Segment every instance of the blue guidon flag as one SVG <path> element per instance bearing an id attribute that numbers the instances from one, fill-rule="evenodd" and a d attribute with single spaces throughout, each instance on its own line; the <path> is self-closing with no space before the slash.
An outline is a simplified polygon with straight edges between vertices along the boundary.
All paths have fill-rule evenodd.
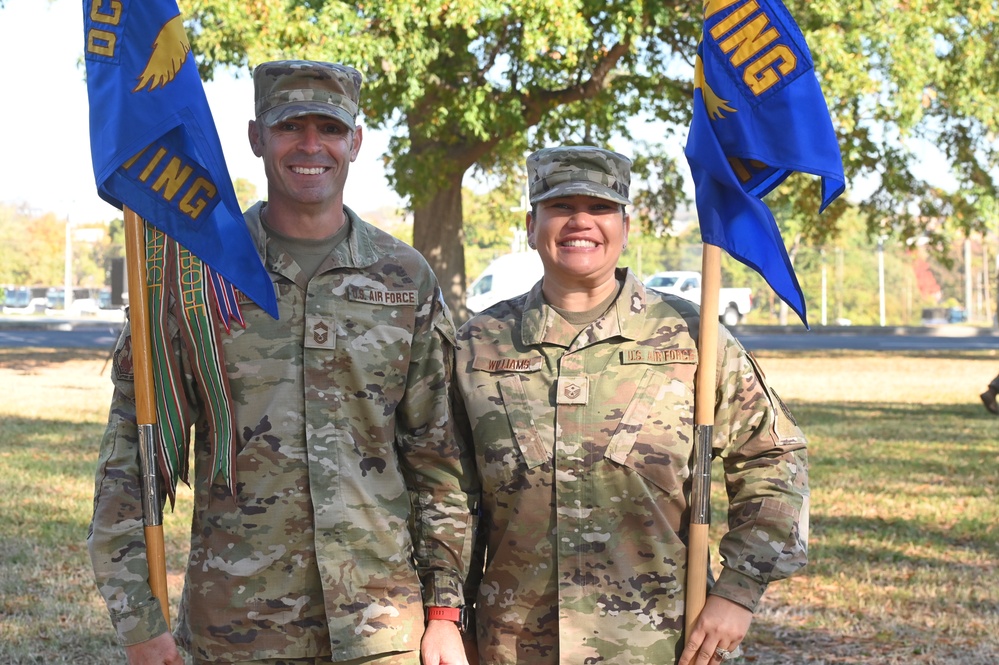
<path id="1" fill-rule="evenodd" d="M 704 26 L 696 60 L 693 116 L 685 152 L 692 173 L 702 241 L 725 249 L 730 255 L 757 271 L 807 325 L 805 300 L 771 210 L 760 200 L 795 170 L 822 177 L 821 212 L 846 189 L 838 143 L 804 37 L 780 0 L 704 0 Z"/>
<path id="2" fill-rule="evenodd" d="M 226 279 L 276 319 L 277 307 L 273 287 L 246 227 L 225 163 L 219 138 L 175 0 L 83 0 L 86 68 L 90 110 L 90 129 L 93 166 L 100 197 L 121 209 L 124 204 L 196 255 L 217 274 L 210 276 L 222 309 L 235 304 L 224 288 Z"/>

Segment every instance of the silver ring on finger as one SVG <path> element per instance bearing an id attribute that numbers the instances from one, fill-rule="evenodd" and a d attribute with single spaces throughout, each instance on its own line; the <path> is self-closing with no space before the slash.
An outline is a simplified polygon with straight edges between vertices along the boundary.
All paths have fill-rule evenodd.
<path id="1" fill-rule="evenodd" d="M 723 661 L 739 657 L 741 654 L 741 649 L 737 646 L 734 650 L 730 650 L 719 647 L 715 649 L 715 655 Z"/>

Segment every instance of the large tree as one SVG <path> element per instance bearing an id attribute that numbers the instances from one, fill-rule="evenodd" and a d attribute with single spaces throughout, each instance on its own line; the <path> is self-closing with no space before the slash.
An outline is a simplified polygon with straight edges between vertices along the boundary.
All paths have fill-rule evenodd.
<path id="1" fill-rule="evenodd" d="M 690 120 L 694 53 L 699 36 L 702 3 L 696 0 L 374 0 L 350 3 L 327 0 L 181 0 L 202 73 L 209 77 L 220 64 L 242 69 L 264 60 L 282 57 L 325 59 L 351 63 L 367 75 L 362 103 L 367 124 L 394 131 L 385 163 L 397 192 L 407 197 L 414 213 L 414 243 L 437 271 L 450 304 L 460 309 L 465 287 L 461 183 L 470 168 L 501 169 L 522 162 L 525 150 L 561 141 L 606 143 L 616 136 L 630 138 L 627 121 L 638 117 L 683 130 Z M 995 211 L 999 82 L 996 0 L 796 0 L 787 3 L 809 42 L 841 142 L 847 177 L 874 183 L 864 203 L 872 232 L 916 235 L 930 216 L 969 229 L 996 222 Z M 795 179 L 776 193 L 790 237 L 819 245 L 834 234 L 838 211 L 816 218 L 815 180 Z M 939 146 L 956 182 L 949 191 L 926 183 L 919 173 L 913 138 L 923 138 Z"/>

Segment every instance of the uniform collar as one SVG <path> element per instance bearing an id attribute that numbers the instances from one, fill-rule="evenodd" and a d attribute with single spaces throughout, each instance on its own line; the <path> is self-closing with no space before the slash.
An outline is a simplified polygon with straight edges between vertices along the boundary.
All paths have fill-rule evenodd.
<path id="1" fill-rule="evenodd" d="M 350 225 L 350 231 L 346 240 L 338 245 L 320 268 L 320 273 L 333 268 L 347 267 L 352 268 L 366 268 L 380 260 L 373 239 L 373 227 L 359 218 L 355 212 L 344 205 L 344 210 Z M 263 258 L 269 270 L 287 277 L 296 282 L 296 275 L 290 274 L 282 258 L 283 254 L 272 250 L 268 251 L 268 237 L 261 221 L 260 214 L 265 202 L 259 201 L 243 214 L 259 255 Z"/>
<path id="2" fill-rule="evenodd" d="M 527 295 L 521 326 L 521 338 L 526 345 L 554 344 L 566 347 L 572 339 L 572 346 L 582 346 L 613 337 L 621 337 L 625 339 L 638 339 L 645 328 L 644 314 L 646 307 L 646 288 L 628 268 L 616 268 L 615 277 L 625 282 L 621 292 L 604 315 L 596 320 L 577 336 L 574 329 L 551 307 L 545 303 L 541 290 L 542 282 L 537 283 Z"/>

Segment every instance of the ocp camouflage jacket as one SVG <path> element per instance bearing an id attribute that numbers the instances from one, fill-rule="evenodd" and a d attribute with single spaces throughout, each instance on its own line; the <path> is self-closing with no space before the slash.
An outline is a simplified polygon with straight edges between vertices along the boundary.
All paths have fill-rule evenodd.
<path id="1" fill-rule="evenodd" d="M 483 491 L 484 574 L 475 597 L 479 652 L 484 664 L 672 663 L 678 657 L 683 626 L 694 410 L 694 379 L 698 361 L 696 308 L 685 301 L 646 290 L 630 272 L 620 271 L 623 290 L 606 313 L 579 333 L 543 300 L 539 284 L 526 295 L 493 306 L 461 327 L 456 358 L 456 418 L 459 434 L 473 442 Z M 729 499 L 729 529 L 720 546 L 723 569 L 711 592 L 754 610 L 768 584 L 795 571 L 806 563 L 808 489 L 805 438 L 751 357 L 724 327 L 719 332 L 713 454 L 722 462 Z"/>
<path id="2" fill-rule="evenodd" d="M 458 607 L 472 545 L 478 492 L 469 454 L 454 440 L 448 405 L 446 373 L 454 340 L 453 327 L 432 270 L 416 251 L 348 213 L 352 230 L 310 280 L 286 254 L 266 245 L 256 205 L 246 216 L 276 288 L 280 319 L 274 320 L 252 303 L 243 303 L 246 329 L 235 328 L 223 345 L 241 439 L 235 465 L 237 495 L 231 496 L 222 480 L 209 477 L 211 461 L 200 420 L 194 445 L 194 506 L 191 546 L 177 632 L 177 639 L 199 658 L 233 661 L 332 654 L 337 660 L 419 648 L 424 626 L 423 603 Z M 135 411 L 128 328 L 115 351 L 114 398 L 99 461 L 90 548 L 99 587 L 122 643 L 141 642 L 167 630 L 148 585 L 139 495 Z M 189 371 L 185 391 L 195 410 L 193 382 Z"/>

